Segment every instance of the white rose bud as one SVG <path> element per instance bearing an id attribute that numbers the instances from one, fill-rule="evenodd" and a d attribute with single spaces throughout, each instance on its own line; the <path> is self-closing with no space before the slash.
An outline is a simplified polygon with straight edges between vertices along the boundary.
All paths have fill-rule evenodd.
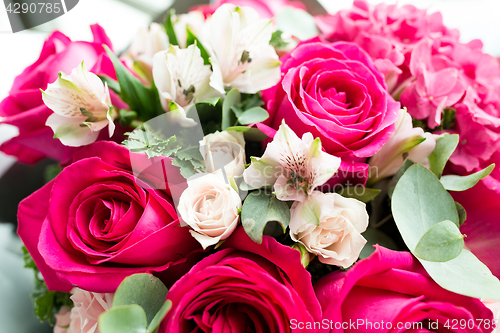
<path id="1" fill-rule="evenodd" d="M 214 133 L 206 135 L 203 140 L 200 141 L 200 152 L 204 159 L 207 170 L 210 173 L 220 169 L 224 168 L 226 175 L 229 177 L 233 176 L 238 177 L 242 175 L 245 169 L 245 142 L 243 133 L 234 131 L 218 131 Z"/>
<path id="2" fill-rule="evenodd" d="M 239 211 L 242 207 L 242 203 L 238 194 L 230 185 L 225 182 L 221 173 L 215 174 L 207 174 L 188 180 L 188 187 L 182 194 L 179 200 L 178 211 L 183 221 L 191 227 L 190 234 L 201 244 L 204 249 L 219 242 L 229 237 L 237 226 L 239 219 Z"/>
<path id="3" fill-rule="evenodd" d="M 365 204 L 355 199 L 345 198 L 335 193 L 324 193 L 315 190 L 304 202 L 295 202 L 291 209 L 290 234 L 293 240 L 305 246 L 308 251 L 318 256 L 319 261 L 325 264 L 335 265 L 346 268 L 352 265 L 357 259 L 366 242 L 361 233 L 365 231 L 368 226 L 368 216 Z"/>

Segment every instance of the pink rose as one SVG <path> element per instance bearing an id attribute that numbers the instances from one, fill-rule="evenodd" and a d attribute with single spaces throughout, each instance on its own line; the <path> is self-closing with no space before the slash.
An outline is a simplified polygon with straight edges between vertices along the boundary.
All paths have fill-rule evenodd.
<path id="1" fill-rule="evenodd" d="M 314 137 L 319 137 L 326 152 L 342 158 L 343 164 L 340 170 L 357 169 L 363 172 L 367 171 L 367 164 L 357 162 L 364 162 L 380 150 L 394 132 L 394 123 L 398 117 L 400 106 L 388 93 L 382 74 L 378 71 L 369 56 L 357 44 L 340 42 L 334 43 L 321 42 L 318 38 L 301 43 L 282 60 L 282 80 L 277 86 L 263 92 L 263 98 L 266 103 L 270 118 L 263 124 L 256 125 L 268 136 L 272 137 L 284 118 L 289 127 L 299 136 L 310 131 Z"/>
<path id="2" fill-rule="evenodd" d="M 73 288 L 71 298 L 75 306 L 71 310 L 70 320 L 71 319 L 67 333 L 99 333 L 98 324 L 98 319 L 101 314 L 111 309 L 113 301 L 114 295 L 113 293 L 97 293 L 91 292 L 77 288 Z"/>
<path id="3" fill-rule="evenodd" d="M 450 292 L 440 287 L 427 274 L 419 262 L 408 252 L 399 252 L 390 250 L 377 246 L 376 251 L 368 258 L 357 263 L 346 272 L 334 272 L 320 279 L 315 286 L 315 290 L 323 310 L 323 318 L 336 323 L 364 321 L 355 329 L 347 327 L 334 329 L 330 331 L 341 332 L 392 332 L 413 331 L 417 332 L 430 331 L 455 331 L 444 328 L 446 321 L 453 319 L 478 322 L 475 319 L 492 320 L 493 316 L 490 310 L 483 305 L 480 300 Z M 473 328 L 459 329 L 459 332 L 490 332 L 483 324 L 479 329 Z M 407 326 L 414 323 L 422 323 L 422 328 L 413 326 L 413 330 Z"/>
<path id="4" fill-rule="evenodd" d="M 94 37 L 94 42 L 85 42 L 81 41 L 73 42 L 66 36 L 60 32 L 56 31 L 46 40 L 39 59 L 33 64 L 25 69 L 15 80 L 9 96 L 0 103 L 0 116 L 5 117 L 0 123 L 10 124 L 19 127 L 19 135 L 1 145 L 0 150 L 7 154 L 15 156 L 22 162 L 32 164 L 46 157 L 61 161 L 67 161 L 77 149 L 64 146 L 59 140 L 53 138 L 54 132 L 45 124 L 47 119 L 53 112 L 43 103 L 40 89 L 46 90 L 48 84 L 56 80 L 59 72 L 69 73 L 84 61 L 88 69 L 95 74 L 102 74 L 115 77 L 114 68 L 103 47 L 103 43 L 112 48 L 111 42 L 105 33 L 102 27 L 96 24 L 91 26 Z"/>
<path id="5" fill-rule="evenodd" d="M 18 212 L 19 226 L 18 233 L 35 260 L 50 290 L 68 291 L 72 285 L 92 292 L 114 292 L 124 278 L 134 273 L 161 272 L 174 265 L 185 262 L 188 254 L 201 249 L 195 239 L 191 237 L 188 228 L 179 227 L 179 221 L 170 192 L 172 187 L 162 190 L 167 184 L 183 184 L 178 168 L 172 166 L 168 158 L 149 160 L 145 154 L 132 154 L 124 147 L 112 142 L 102 141 L 85 147 L 75 154 L 76 161 L 64 169 L 55 179 L 20 203 Z M 140 165 L 144 170 L 138 179 L 131 171 L 132 162 L 136 170 Z"/>
<path id="6" fill-rule="evenodd" d="M 218 0 L 214 3 L 209 5 L 200 5 L 192 8 L 191 10 L 195 10 L 203 12 L 206 17 L 213 14 L 216 10 L 218 8 L 224 4 L 233 4 L 237 6 L 244 7 L 251 7 L 256 10 L 259 14 L 260 18 L 271 18 L 278 14 L 281 9 L 286 6 L 290 6 L 301 9 L 306 10 L 305 6 L 299 1 L 279 0 L 265 1 L 267 0 Z"/>
<path id="7" fill-rule="evenodd" d="M 172 301 L 173 307 L 162 322 L 159 332 L 167 333 L 200 331 L 204 332 L 290 332 L 290 321 L 294 319 L 301 321 L 318 321 L 322 314 L 312 288 L 310 275 L 301 264 L 299 252 L 289 247 L 281 245 L 274 238 L 264 236 L 262 244 L 255 244 L 240 226 L 222 246 L 222 250 L 204 259 L 196 265 L 170 289 L 167 297 Z"/>

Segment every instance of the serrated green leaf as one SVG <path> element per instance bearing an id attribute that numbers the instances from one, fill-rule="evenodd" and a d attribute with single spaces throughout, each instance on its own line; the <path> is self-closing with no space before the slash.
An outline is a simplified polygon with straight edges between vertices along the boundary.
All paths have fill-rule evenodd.
<path id="1" fill-rule="evenodd" d="M 200 50 L 201 57 L 202 57 L 204 61 L 204 65 L 210 65 L 210 56 L 203 45 L 200 41 L 193 33 L 189 28 L 189 26 L 186 26 L 187 34 L 187 40 L 186 47 L 191 46 L 189 45 L 195 44 Z"/>
<path id="2" fill-rule="evenodd" d="M 147 333 L 155 333 L 166 315 L 170 310 L 172 306 L 172 302 L 170 300 L 166 300 L 163 305 L 153 319 L 149 326 L 148 325 Z"/>
<path id="3" fill-rule="evenodd" d="M 227 94 L 223 104 L 222 115 L 222 129 L 224 130 L 236 122 L 236 118 L 231 108 L 241 103 L 241 93 L 235 88 L 230 90 Z"/>
<path id="4" fill-rule="evenodd" d="M 456 224 L 450 221 L 444 221 L 434 225 L 428 230 L 425 233 L 421 238 L 415 248 L 414 253 L 418 258 L 429 261 L 436 262 L 443 262 L 448 261 L 458 256 L 461 252 L 464 246 L 464 241 L 459 229 Z"/>
<path id="5" fill-rule="evenodd" d="M 196 174 L 196 169 L 191 160 L 185 160 L 177 158 L 174 158 L 174 159 L 171 164 L 180 168 L 180 172 L 183 177 L 187 179 Z"/>
<path id="6" fill-rule="evenodd" d="M 458 145 L 459 137 L 456 133 L 452 135 L 446 135 L 441 138 L 437 140 L 435 149 L 428 158 L 429 159 L 430 169 L 438 178 L 441 178 L 442 173 L 446 165 L 446 164 Z"/>
<path id="7" fill-rule="evenodd" d="M 344 197 L 356 199 L 364 203 L 367 203 L 373 200 L 381 191 L 380 189 L 374 189 L 365 187 L 355 186 L 346 186 L 342 187 L 338 193 Z"/>
<path id="8" fill-rule="evenodd" d="M 179 45 L 175 32 L 173 25 L 172 18 L 175 14 L 175 10 L 171 9 L 167 14 L 165 21 L 165 29 L 171 45 Z"/>
<path id="9" fill-rule="evenodd" d="M 255 123 L 259 123 L 264 121 L 269 118 L 269 114 L 267 111 L 260 107 L 255 107 L 245 111 L 239 116 L 238 117 L 238 122 L 243 125 L 247 125 Z"/>
<path id="10" fill-rule="evenodd" d="M 470 175 L 466 176 L 448 175 L 442 176 L 440 180 L 444 187 L 449 191 L 464 191 L 469 189 L 473 187 L 482 179 L 489 175 L 495 169 L 495 164 L 491 164 L 491 165 L 484 169 Z"/>
<path id="11" fill-rule="evenodd" d="M 286 202 L 280 201 L 273 195 L 264 191 L 257 191 L 249 194 L 244 201 L 241 214 L 241 218 L 242 224 L 246 232 L 254 242 L 261 244 L 264 229 L 268 222 L 275 221 L 281 224 L 284 233 L 290 222 L 290 210 Z"/>
<path id="12" fill-rule="evenodd" d="M 456 202 L 455 203 L 457 210 L 459 218 L 459 225 L 461 226 L 465 221 L 467 217 L 466 211 L 465 209 L 460 203 Z"/>
<path id="13" fill-rule="evenodd" d="M 137 153 L 146 153 L 149 158 L 161 156 L 169 157 L 175 154 L 180 148 L 180 146 L 176 144 L 177 140 L 175 135 L 169 138 L 165 138 L 162 134 L 154 130 L 147 124 L 143 124 L 141 127 L 136 129 L 133 132 L 127 133 L 128 139 L 122 143 L 126 147 L 132 152 Z"/>
<path id="14" fill-rule="evenodd" d="M 314 17 L 306 11 L 298 9 L 291 7 L 285 7 L 277 14 L 276 18 L 276 22 L 278 29 L 284 32 L 289 33 L 294 36 L 302 40 L 309 39 L 319 35 L 319 31 L 316 25 Z"/>
<path id="15" fill-rule="evenodd" d="M 149 324 L 164 304 L 168 290 L 160 280 L 151 274 L 142 273 L 140 274 L 135 274 L 125 278 L 118 288 L 114 296 L 113 303 L 113 308 L 126 305 L 137 304 L 144 310 L 147 320 Z"/>
<path id="16" fill-rule="evenodd" d="M 141 306 L 134 304 L 131 305 L 127 305 L 114 307 L 100 315 L 98 322 L 99 331 L 102 333 L 147 333 L 147 323 L 146 314 Z"/>
<path id="17" fill-rule="evenodd" d="M 130 108 L 138 113 L 139 119 L 146 121 L 164 113 L 163 109 L 161 105 L 158 92 L 153 82 L 151 87 L 147 87 L 127 69 L 111 50 L 106 46 L 104 46 L 114 66 L 120 88 L 120 96 L 124 102 L 128 104 Z"/>

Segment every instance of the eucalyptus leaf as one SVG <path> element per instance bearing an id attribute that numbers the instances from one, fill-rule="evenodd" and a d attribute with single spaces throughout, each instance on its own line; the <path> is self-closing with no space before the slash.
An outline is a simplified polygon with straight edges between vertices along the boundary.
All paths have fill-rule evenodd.
<path id="1" fill-rule="evenodd" d="M 273 195 L 262 190 L 259 191 L 251 192 L 246 198 L 243 204 L 241 215 L 241 219 L 244 229 L 250 238 L 255 242 L 261 244 L 264 229 L 268 222 L 275 221 L 281 224 L 284 233 L 290 222 L 290 210 L 286 202 L 280 201 Z"/>
<path id="2" fill-rule="evenodd" d="M 221 99 L 220 97 L 213 97 L 211 98 L 207 98 L 201 101 L 196 102 L 196 105 L 201 104 L 207 104 L 212 106 L 216 106 Z"/>
<path id="3" fill-rule="evenodd" d="M 346 186 L 341 188 L 338 194 L 342 195 L 343 197 L 356 199 L 364 203 L 367 203 L 373 200 L 381 191 L 380 189 L 374 189 L 365 187 L 357 186 Z"/>
<path id="4" fill-rule="evenodd" d="M 400 178 L 401 178 L 408 168 L 415 164 L 414 162 L 406 158 L 403 164 L 394 177 L 390 181 L 387 189 L 389 198 L 392 198 L 392 195 L 397 184 Z"/>
<path id="5" fill-rule="evenodd" d="M 238 117 L 238 122 L 243 125 L 247 125 L 255 123 L 259 123 L 264 121 L 269 118 L 269 114 L 267 111 L 260 107 L 255 107 L 245 111 L 239 116 Z"/>
<path id="6" fill-rule="evenodd" d="M 465 209 L 460 203 L 456 202 L 455 203 L 457 210 L 459 218 L 459 225 L 461 226 L 465 221 L 467 217 L 466 211 Z"/>
<path id="7" fill-rule="evenodd" d="M 422 237 L 416 246 L 414 251 L 414 255 L 421 259 L 436 262 L 446 262 L 458 256 L 461 252 L 464 246 L 464 242 L 462 234 L 456 224 L 450 221 L 443 221 L 431 227 Z"/>
<path id="8" fill-rule="evenodd" d="M 224 130 L 229 127 L 237 120 L 231 108 L 241 103 L 241 93 L 235 88 L 230 90 L 227 94 L 223 104 L 222 121 L 222 129 Z"/>
<path id="9" fill-rule="evenodd" d="M 446 165 L 446 164 L 458 145 L 459 139 L 459 135 L 455 134 L 450 135 L 446 135 L 436 141 L 436 146 L 434 150 L 428 158 L 429 159 L 430 169 L 438 178 L 441 178 L 442 173 Z"/>
<path id="10" fill-rule="evenodd" d="M 99 331 L 102 333 L 147 333 L 147 323 L 146 314 L 142 307 L 136 304 L 132 304 L 130 305 L 125 305 L 114 307 L 100 315 L 98 322 Z"/>
<path id="11" fill-rule="evenodd" d="M 140 306 L 144 309 L 147 319 L 147 323 L 150 323 L 158 312 L 162 307 L 165 301 L 168 290 L 160 280 L 152 275 L 144 273 L 139 274 L 135 274 L 125 278 L 116 291 L 113 301 L 113 308 L 124 305 L 136 304 Z"/>
<path id="12" fill-rule="evenodd" d="M 419 259 L 422 264 L 428 273 L 434 280 L 438 284 L 442 287 L 450 291 L 475 298 L 500 300 L 500 282 L 483 263 L 468 250 L 463 249 L 459 256 L 451 260 L 444 262 L 432 262 Z"/>
<path id="13" fill-rule="evenodd" d="M 397 226 L 408 248 L 413 252 L 421 237 L 434 225 L 446 220 L 450 220 L 458 226 L 459 220 L 455 203 L 453 199 L 433 173 L 419 164 L 415 164 L 406 171 L 397 184 L 392 197 L 392 212 Z"/>
<path id="14" fill-rule="evenodd" d="M 309 39 L 319 35 L 319 31 L 317 27 L 313 16 L 305 11 L 291 7 L 285 7 L 277 14 L 276 19 L 277 29 L 290 34 L 302 40 Z"/>
<path id="15" fill-rule="evenodd" d="M 447 175 L 441 177 L 441 182 L 445 188 L 449 191 L 464 191 L 469 189 L 473 187 L 482 179 L 489 175 L 495 169 L 495 164 L 491 164 L 486 168 L 477 172 L 467 176 Z"/>
<path id="16" fill-rule="evenodd" d="M 257 128 L 253 127 L 241 126 L 232 126 L 234 127 L 230 127 L 226 128 L 226 131 L 233 130 L 233 131 L 242 132 L 244 133 L 244 137 L 246 141 L 254 141 L 259 142 L 264 140 L 268 138 L 269 137 Z"/>
<path id="17" fill-rule="evenodd" d="M 170 310 L 172 307 L 172 303 L 170 300 L 166 300 L 151 322 L 148 327 L 147 332 L 148 333 L 152 333 L 156 332 L 156 331 L 160 325 L 163 319 Z"/>

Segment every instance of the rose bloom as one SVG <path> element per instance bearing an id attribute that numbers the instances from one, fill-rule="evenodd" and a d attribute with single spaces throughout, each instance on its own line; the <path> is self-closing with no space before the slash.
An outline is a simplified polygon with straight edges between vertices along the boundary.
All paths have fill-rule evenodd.
<path id="1" fill-rule="evenodd" d="M 241 226 L 222 245 L 222 250 L 204 259 L 170 288 L 167 298 L 172 301 L 173 307 L 168 313 L 159 329 L 159 333 L 192 332 L 290 332 L 290 320 L 295 319 L 302 322 L 320 321 L 321 313 L 318 302 L 313 292 L 310 275 L 301 264 L 299 251 L 280 244 L 273 238 L 264 235 L 262 244 L 256 244 L 248 237 Z"/>
<path id="2" fill-rule="evenodd" d="M 207 172 L 212 172 L 223 168 L 227 176 L 232 177 L 230 176 L 240 177 L 245 169 L 245 142 L 243 133 L 234 131 L 218 131 L 214 133 L 206 135 L 202 141 L 200 141 L 200 152 L 204 159 L 207 170 Z"/>
<path id="3" fill-rule="evenodd" d="M 225 4 L 232 4 L 241 7 L 251 7 L 256 10 L 261 18 L 271 18 L 278 14 L 280 10 L 287 6 L 291 6 L 297 8 L 305 10 L 305 6 L 300 1 L 278 0 L 267 1 L 265 0 L 219 0 L 214 3 L 209 5 L 200 5 L 191 9 L 194 10 L 201 11 L 205 16 L 209 16 L 213 14 L 219 7 Z"/>
<path id="4" fill-rule="evenodd" d="M 171 160 L 166 158 L 149 160 L 145 154 L 134 154 L 116 143 L 102 141 L 85 147 L 75 155 L 75 162 L 64 169 L 55 179 L 21 202 L 18 214 L 19 226 L 18 233 L 37 264 L 50 290 L 69 291 L 72 285 L 92 292 L 114 292 L 124 278 L 135 273 L 161 272 L 176 264 L 183 263 L 191 252 L 201 250 L 198 244 L 191 236 L 188 229 L 179 227 L 179 221 L 169 189 L 164 187 L 170 184 L 181 184 L 179 169 L 170 165 Z M 146 166 L 138 179 L 131 171 L 131 164 Z"/>
<path id="5" fill-rule="evenodd" d="M 422 329 L 405 329 L 410 332 L 436 331 L 443 332 L 491 332 L 481 324 L 480 327 L 451 329 L 444 327 L 447 321 L 450 325 L 452 319 L 467 321 L 471 320 L 477 323 L 476 319 L 493 320 L 492 313 L 482 304 L 480 300 L 450 292 L 437 285 L 428 275 L 417 259 L 408 252 L 399 252 L 390 250 L 377 246 L 376 251 L 368 258 L 360 261 L 347 271 L 339 271 L 331 273 L 320 279 L 315 285 L 315 290 L 323 311 L 323 318 L 341 323 L 363 319 L 365 323 L 379 324 L 378 332 L 400 332 L 405 331 L 404 327 L 398 329 L 398 323 L 422 323 Z M 362 324 L 354 329 L 343 329 L 347 332 L 374 332 L 374 326 Z"/>
<path id="6" fill-rule="evenodd" d="M 341 170 L 361 170 L 367 173 L 368 166 L 362 162 L 374 155 L 389 139 L 395 129 L 393 125 L 397 118 L 400 106 L 387 92 L 383 76 L 375 67 L 369 56 L 355 44 L 342 42 L 332 43 L 323 42 L 316 38 L 299 44 L 295 49 L 282 59 L 282 81 L 275 87 L 264 91 L 262 95 L 270 115 L 263 125 L 257 125 L 264 133 L 272 137 L 284 118 L 289 127 L 299 135 L 309 132 L 315 137 L 319 137 L 326 152 L 342 158 Z"/>
<path id="7" fill-rule="evenodd" d="M 178 210 L 183 221 L 194 230 L 190 230 L 191 235 L 205 248 L 229 237 L 238 224 L 239 218 L 239 214 L 238 210 L 241 210 L 242 203 L 238 193 L 225 181 L 223 176 L 220 172 L 219 174 L 205 174 L 188 181 L 188 187 L 182 194 L 179 201 Z"/>
<path id="8" fill-rule="evenodd" d="M 368 226 L 369 217 L 364 203 L 352 198 L 345 198 L 336 193 L 324 193 L 315 190 L 304 202 L 295 202 L 291 208 L 290 235 L 293 240 L 302 244 L 309 252 L 317 255 L 320 262 L 327 264 L 340 266 L 346 268 L 352 265 L 357 259 L 366 242 L 361 233 L 365 231 Z"/>
<path id="9" fill-rule="evenodd" d="M 0 150 L 6 154 L 16 156 L 19 161 L 32 164 L 46 157 L 61 161 L 67 161 L 77 149 L 64 146 L 59 140 L 53 138 L 54 132 L 45 124 L 47 119 L 53 112 L 43 103 L 40 89 L 46 90 L 48 84 L 56 81 L 59 72 L 69 73 L 84 61 L 88 69 L 95 74 L 106 75 L 115 78 L 114 67 L 104 51 L 103 44 L 107 45 L 112 49 L 112 44 L 102 28 L 98 25 L 91 26 L 94 37 L 94 42 L 85 42 L 81 41 L 73 42 L 66 36 L 60 32 L 56 31 L 46 40 L 39 58 L 35 63 L 25 69 L 15 80 L 8 97 L 0 103 L 0 116 L 5 118 L 0 123 L 10 124 L 19 127 L 19 135 L 1 145 Z M 115 95 L 111 92 L 113 102 L 119 103 Z"/>

